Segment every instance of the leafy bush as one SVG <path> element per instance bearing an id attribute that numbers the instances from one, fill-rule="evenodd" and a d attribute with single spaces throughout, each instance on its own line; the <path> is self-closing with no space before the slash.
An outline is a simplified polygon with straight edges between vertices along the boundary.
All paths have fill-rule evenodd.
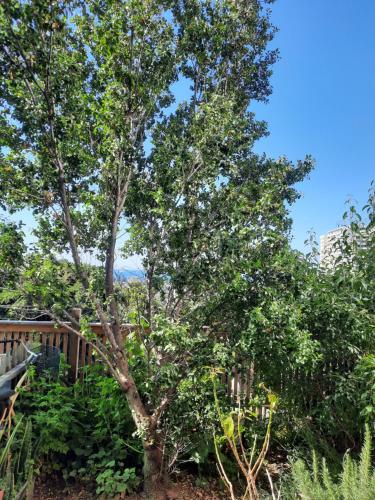
<path id="1" fill-rule="evenodd" d="M 96 494 L 103 494 L 111 496 L 121 493 L 130 493 L 139 486 L 140 480 L 136 473 L 135 468 L 126 468 L 121 472 L 112 468 L 115 466 L 115 461 L 111 461 L 106 464 L 106 469 L 98 475 L 96 479 L 98 486 L 96 490 Z"/>
<path id="2" fill-rule="evenodd" d="M 39 447 L 40 457 L 45 472 L 59 471 L 66 480 L 72 479 L 97 484 L 97 493 L 114 494 L 131 490 L 137 486 L 136 469 L 140 470 L 142 456 L 138 439 L 132 435 L 135 430 L 124 395 L 114 380 L 107 376 L 102 366 L 86 367 L 83 379 L 72 386 L 65 384 L 62 375 L 56 380 L 45 378 L 33 378 L 31 383 L 18 402 L 18 410 L 28 415 L 33 423 L 35 433 L 39 438 L 40 443 Z"/>
<path id="3" fill-rule="evenodd" d="M 18 401 L 20 410 L 30 416 L 39 439 L 40 446 L 39 450 L 42 455 L 47 456 L 54 453 L 66 454 L 70 448 L 69 442 L 73 438 L 77 438 L 80 431 L 80 426 L 77 417 L 77 406 L 75 401 L 73 388 L 62 383 L 60 379 L 56 381 L 45 377 L 40 377 L 36 379 L 31 370 L 31 382 L 27 389 L 22 392 L 22 398 Z"/>
<path id="4" fill-rule="evenodd" d="M 337 480 L 333 479 L 328 467 L 325 459 L 323 458 L 320 464 L 316 453 L 313 451 L 312 472 L 309 471 L 304 461 L 300 459 L 293 464 L 292 470 L 294 497 L 315 500 L 372 500 L 375 496 L 375 469 L 371 464 L 371 433 L 369 427 L 366 426 L 365 438 L 361 452 L 359 461 L 354 460 L 346 453 L 343 462 L 342 471 Z"/>
<path id="5" fill-rule="evenodd" d="M 357 389 L 356 393 L 359 394 L 359 407 L 361 410 L 361 416 L 368 420 L 375 420 L 375 355 L 369 354 L 362 357 L 357 364 L 354 371 L 354 375 L 357 383 L 355 389 Z"/>

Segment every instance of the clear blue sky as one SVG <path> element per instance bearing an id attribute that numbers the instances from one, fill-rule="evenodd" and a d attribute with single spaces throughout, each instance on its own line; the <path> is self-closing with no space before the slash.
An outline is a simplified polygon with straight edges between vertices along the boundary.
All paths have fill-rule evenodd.
<path id="1" fill-rule="evenodd" d="M 275 66 L 272 81 L 274 91 L 268 104 L 254 106 L 259 118 L 265 119 L 269 124 L 270 136 L 260 142 L 256 149 L 275 157 L 284 154 L 294 161 L 308 153 L 316 158 L 316 167 L 310 178 L 299 186 L 304 196 L 292 208 L 294 246 L 302 250 L 307 231 L 312 228 L 320 235 L 340 223 L 348 196 L 356 199 L 361 207 L 365 203 L 371 180 L 375 179 L 375 0 L 278 0 L 272 6 L 272 21 L 279 29 L 273 44 L 280 49 L 281 59 Z"/>
<path id="2" fill-rule="evenodd" d="M 270 136 L 259 142 L 256 147 L 257 151 L 275 157 L 285 155 L 294 161 L 303 158 L 305 154 L 312 154 L 316 160 L 316 167 L 309 179 L 299 185 L 304 196 L 292 207 L 293 227 L 293 246 L 303 251 L 307 232 L 312 228 L 319 235 L 335 227 L 340 223 L 346 200 L 352 196 L 361 206 L 365 203 L 370 182 L 375 176 L 375 0 L 278 0 L 272 6 L 272 21 L 280 29 L 272 45 L 280 49 L 281 59 L 275 66 L 272 81 L 274 91 L 267 105 L 255 104 L 254 108 L 259 118 L 264 119 L 269 123 Z M 176 84 L 177 97 L 186 97 L 186 84 Z M 30 214 L 23 214 L 25 222 L 32 223 Z"/>

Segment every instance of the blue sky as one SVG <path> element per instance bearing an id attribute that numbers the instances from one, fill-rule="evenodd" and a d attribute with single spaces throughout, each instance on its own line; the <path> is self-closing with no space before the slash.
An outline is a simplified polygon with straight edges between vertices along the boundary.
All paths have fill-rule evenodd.
<path id="1" fill-rule="evenodd" d="M 299 185 L 304 197 L 292 207 L 294 246 L 303 251 L 307 230 L 314 229 L 319 235 L 339 225 L 348 197 L 354 198 L 362 207 L 366 201 L 371 180 L 375 179 L 375 30 L 375 0 L 278 0 L 272 7 L 272 21 L 279 29 L 273 44 L 280 49 L 281 59 L 275 66 L 272 79 L 273 93 L 268 104 L 254 106 L 258 116 L 269 123 L 270 136 L 260 141 L 256 147 L 257 151 L 276 157 L 283 154 L 294 161 L 309 153 L 316 159 L 316 167 L 309 179 Z"/>
<path id="2" fill-rule="evenodd" d="M 311 153 L 316 160 L 316 167 L 309 179 L 300 184 L 299 188 L 303 195 L 292 208 L 291 213 L 293 220 L 293 247 L 303 250 L 308 231 L 312 229 L 319 235 L 335 227 L 340 223 L 346 200 L 353 197 L 361 207 L 365 203 L 371 180 L 375 178 L 374 150 L 375 146 L 375 38 L 374 34 L 375 14 L 375 0 L 278 0 L 272 6 L 272 20 L 279 30 L 272 45 L 280 49 L 281 58 L 275 66 L 272 81 L 274 91 L 268 104 L 253 104 L 258 117 L 269 122 L 270 136 L 261 140 L 255 150 L 276 158 L 283 154 L 294 161 Z M 186 83 L 176 85 L 177 99 L 186 97 Z M 140 262 L 138 258 L 125 262 L 118 262 L 119 267 L 138 267 Z M 28 225 L 32 223 L 30 214 L 24 213 L 22 218 Z"/>

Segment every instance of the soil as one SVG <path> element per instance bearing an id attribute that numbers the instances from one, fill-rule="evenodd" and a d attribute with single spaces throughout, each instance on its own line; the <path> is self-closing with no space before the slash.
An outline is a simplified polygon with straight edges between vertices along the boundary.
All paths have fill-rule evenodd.
<path id="1" fill-rule="evenodd" d="M 95 492 L 85 485 L 76 484 L 72 485 L 66 485 L 65 482 L 56 478 L 48 478 L 48 480 L 44 481 L 37 480 L 35 485 L 33 498 L 36 500 L 61 500 L 65 499 L 80 500 L 90 500 L 96 498 Z"/>
<path id="2" fill-rule="evenodd" d="M 90 500 L 94 499 L 103 500 L 108 500 L 107 498 L 96 494 L 94 489 L 88 486 L 79 484 L 67 485 L 59 478 L 49 479 L 43 482 L 37 479 L 34 492 L 34 500 L 62 500 L 66 499 L 75 500 Z M 209 481 L 203 486 L 197 486 L 197 480 L 192 476 L 181 476 L 173 483 L 168 490 L 168 500 L 223 500 L 228 498 L 227 493 L 214 481 Z M 112 500 L 147 500 L 144 495 L 141 493 L 128 496 L 117 496 Z"/>

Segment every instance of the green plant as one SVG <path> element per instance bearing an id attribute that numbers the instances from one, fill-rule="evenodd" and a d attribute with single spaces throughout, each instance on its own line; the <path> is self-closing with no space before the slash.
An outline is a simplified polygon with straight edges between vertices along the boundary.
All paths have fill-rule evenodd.
<path id="1" fill-rule="evenodd" d="M 28 416 L 33 423 L 35 433 L 39 439 L 39 459 L 43 464 L 43 471 L 59 470 L 66 481 L 77 480 L 89 483 L 95 483 L 97 478 L 108 468 L 106 464 L 111 463 L 111 469 L 116 476 L 121 475 L 126 468 L 140 469 L 142 452 L 139 445 L 139 439 L 132 436 L 134 429 L 129 410 L 120 388 L 100 364 L 85 369 L 83 379 L 72 386 L 65 383 L 63 375 L 65 368 L 62 364 L 62 374 L 56 379 L 32 376 L 30 383 L 17 402 L 17 412 L 22 412 Z"/>
<path id="2" fill-rule="evenodd" d="M 274 413 L 277 403 L 277 397 L 270 391 L 266 389 L 269 406 L 269 412 L 265 435 L 259 451 L 256 457 L 256 450 L 257 440 L 255 436 L 252 448 L 247 449 L 243 438 L 245 423 L 253 418 L 253 411 L 250 409 L 243 409 L 239 406 L 235 411 L 225 414 L 221 410 L 217 393 L 217 375 L 220 371 L 216 370 L 212 370 L 211 375 L 213 385 L 215 404 L 221 427 L 223 431 L 223 436 L 214 436 L 215 449 L 218 465 L 217 469 L 222 480 L 229 492 L 232 500 L 235 500 L 234 487 L 225 470 L 221 456 L 220 447 L 225 443 L 227 444 L 238 468 L 238 472 L 242 475 L 246 482 L 243 500 L 257 500 L 260 498 L 256 484 L 257 479 L 265 458 L 269 446 L 273 413 Z"/>
<path id="3" fill-rule="evenodd" d="M 114 266 L 123 225 L 128 233 L 125 253 L 142 255 L 147 285 L 146 306 L 139 316 L 144 316 L 151 331 L 159 305 L 171 321 L 186 320 L 193 301 L 207 310 L 216 308 L 211 300 L 234 266 L 239 277 L 244 256 L 274 255 L 290 224 L 286 207 L 298 196 L 293 186 L 312 169 L 311 157 L 295 165 L 283 158 L 275 160 L 254 154 L 254 142 L 267 133 L 265 122 L 256 120 L 251 108 L 253 101 L 264 101 L 271 92 L 269 77 L 278 52 L 267 47 L 274 34 L 268 9 L 271 0 L 232 1 L 100 0 L 86 1 L 14 0 L 0 3 L 0 97 L 2 140 L 0 171 L 0 205 L 12 211 L 28 207 L 37 217 L 36 237 L 41 259 L 29 263 L 32 270 L 26 291 L 21 278 L 15 287 L 62 322 L 69 319 L 65 306 L 73 296 L 66 293 L 53 256 L 69 252 L 75 265 L 71 267 L 79 296 L 98 314 L 106 341 L 93 343 L 86 330 L 86 338 L 122 389 L 143 446 L 145 486 L 159 489 L 164 464 L 158 441 L 163 433 L 163 416 L 176 387 L 176 374 L 182 380 L 195 358 L 186 350 L 174 364 L 175 338 L 165 346 L 162 335 L 150 341 L 140 327 L 144 370 L 136 372 L 120 325 L 124 321 L 122 293 L 114 282 Z M 95 255 L 102 265 L 99 270 L 104 287 L 98 287 L 84 263 L 86 254 Z M 149 397 L 141 391 L 152 375 L 156 378 L 163 371 L 163 385 Z M 174 85 L 179 79 L 191 87 L 182 100 Z M 57 425 L 54 414 L 47 421 Z"/>
<path id="4" fill-rule="evenodd" d="M 32 421 L 39 440 L 39 450 L 41 455 L 46 456 L 56 453 L 66 454 L 69 450 L 69 441 L 81 431 L 77 417 L 77 408 L 74 396 L 74 388 L 66 384 L 63 379 L 64 367 L 62 367 L 58 379 L 56 380 L 47 376 L 36 377 L 34 370 L 31 368 L 29 372 L 30 376 L 30 382 L 26 389 L 22 389 L 22 397 L 17 402 L 17 408 L 23 413 L 29 416 Z"/>
<path id="5" fill-rule="evenodd" d="M 35 471 L 35 458 L 37 451 L 37 447 L 33 441 L 33 430 L 31 420 L 21 417 L 12 430 L 8 428 L 9 424 L 1 429 L 0 436 L 0 440 L 3 446 L 0 449 L 0 490 L 4 490 L 4 500 L 9 500 L 14 498 L 20 493 L 28 499 L 32 499 Z"/>
<path id="6" fill-rule="evenodd" d="M 359 403 L 361 410 L 361 416 L 365 418 L 368 421 L 375 421 L 375 354 L 369 354 L 362 357 L 355 366 L 354 373 L 355 381 L 357 382 L 355 388 L 358 394 L 359 391 L 360 397 Z"/>
<path id="7" fill-rule="evenodd" d="M 13 287 L 21 268 L 25 256 L 24 234 L 22 230 L 22 223 L 18 224 L 8 221 L 4 221 L 2 217 L 0 217 L 0 277 L 1 287 L 4 288 L 7 284 L 11 288 Z"/>
<path id="8" fill-rule="evenodd" d="M 371 463 L 371 434 L 369 426 L 366 426 L 365 437 L 359 460 L 354 460 L 347 453 L 344 457 L 342 467 L 342 471 L 337 479 L 333 478 L 327 465 L 325 458 L 319 461 L 317 454 L 313 451 L 312 456 L 312 471 L 309 470 L 304 461 L 300 459 L 295 462 L 292 467 L 293 489 L 294 497 L 303 498 L 307 500 L 373 500 L 375 493 L 375 469 Z"/>
<path id="9" fill-rule="evenodd" d="M 131 493 L 140 485 L 140 478 L 137 476 L 134 468 L 129 468 L 125 469 L 121 472 L 114 469 L 115 465 L 115 461 L 107 462 L 105 469 L 97 476 L 96 481 L 98 486 L 96 490 L 96 494 L 105 494 L 106 496 L 113 496 L 120 493 L 124 493 L 126 494 Z"/>

